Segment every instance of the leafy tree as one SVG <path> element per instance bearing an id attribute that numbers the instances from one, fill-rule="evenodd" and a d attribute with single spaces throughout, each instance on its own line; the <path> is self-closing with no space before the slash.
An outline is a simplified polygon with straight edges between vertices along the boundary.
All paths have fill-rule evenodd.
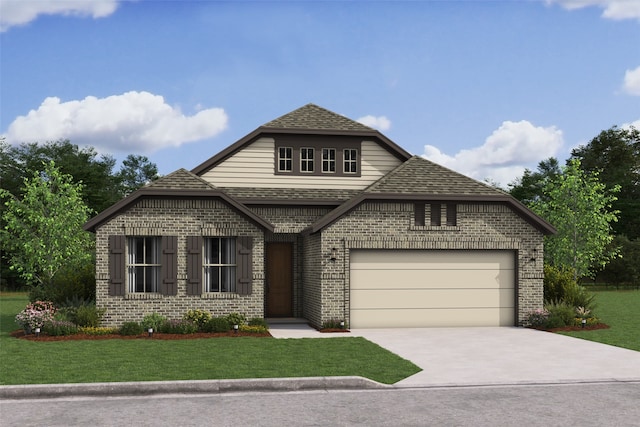
<path id="1" fill-rule="evenodd" d="M 615 247 L 619 247 L 622 257 L 614 259 L 608 264 L 602 272 L 598 274 L 598 278 L 606 282 L 617 286 L 622 285 L 640 285 L 640 239 L 630 241 L 626 236 L 616 236 L 611 244 Z"/>
<path id="2" fill-rule="evenodd" d="M 549 180 L 543 188 L 544 196 L 531 204 L 532 209 L 556 227 L 558 231 L 557 235 L 545 237 L 545 260 L 555 267 L 571 267 L 577 277 L 592 275 L 595 269 L 603 268 L 608 261 L 617 256 L 618 250 L 610 246 L 612 239 L 610 223 L 617 221 L 617 211 L 611 209 L 611 205 L 616 199 L 615 194 L 620 188 L 616 187 L 607 192 L 605 186 L 598 179 L 597 173 L 587 175 L 581 168 L 580 160 L 572 159 L 562 169 L 562 173 Z"/>
<path id="3" fill-rule="evenodd" d="M 71 175 L 62 174 L 53 161 L 44 164 L 44 169 L 40 172 L 34 172 L 32 177 L 25 180 L 21 199 L 2 189 L 0 195 L 5 201 L 5 209 L 2 214 L 4 227 L 1 231 L 3 249 L 8 247 L 10 268 L 17 270 L 30 285 L 50 285 L 57 271 L 64 266 L 78 265 L 92 256 L 93 241 L 90 235 L 81 228 L 86 221 L 90 212 L 82 200 L 82 184 L 73 184 Z"/>
<path id="4" fill-rule="evenodd" d="M 578 147 L 572 151 L 572 158 L 580 160 L 582 169 L 588 173 L 599 172 L 599 180 L 609 188 L 620 186 L 620 191 L 617 196 L 619 200 L 613 201 L 613 207 L 620 211 L 619 222 L 613 225 L 615 233 L 627 236 L 631 241 L 640 237 L 640 131 L 632 127 L 623 130 L 615 126 L 603 131 L 586 145 Z"/>
<path id="5" fill-rule="evenodd" d="M 548 181 L 561 173 L 561 170 L 557 158 L 551 157 L 540 162 L 537 167 L 537 171 L 533 172 L 526 168 L 522 177 L 509 184 L 509 193 L 514 197 L 525 204 L 529 204 L 543 197 L 543 190 L 544 186 Z"/>
<path id="6" fill-rule="evenodd" d="M 119 182 L 120 191 L 122 196 L 126 196 L 146 184 L 158 178 L 158 170 L 156 165 L 150 161 L 146 156 L 134 155 L 130 154 L 123 162 L 123 164 L 117 175 Z"/>

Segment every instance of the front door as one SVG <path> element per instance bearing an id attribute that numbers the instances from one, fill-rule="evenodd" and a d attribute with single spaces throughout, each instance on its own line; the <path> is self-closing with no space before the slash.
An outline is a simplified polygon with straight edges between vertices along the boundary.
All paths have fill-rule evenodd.
<path id="1" fill-rule="evenodd" d="M 274 243 L 266 243 L 266 317 L 289 317 L 293 316 L 292 303 L 293 276 L 292 271 L 292 243 Z"/>

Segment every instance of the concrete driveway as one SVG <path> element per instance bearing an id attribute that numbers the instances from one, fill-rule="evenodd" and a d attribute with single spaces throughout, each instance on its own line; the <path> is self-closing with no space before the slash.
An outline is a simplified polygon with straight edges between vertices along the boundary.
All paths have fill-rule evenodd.
<path id="1" fill-rule="evenodd" d="M 325 337 L 346 336 L 361 336 L 411 361 L 423 369 L 420 373 L 394 384 L 399 387 L 415 387 L 562 383 L 616 381 L 640 381 L 640 352 L 620 348 L 556 334 L 523 328 L 506 327 L 382 329 L 357 329 L 341 334 L 322 334 L 304 325 L 279 325 L 271 329 L 272 335 L 277 338 Z"/>

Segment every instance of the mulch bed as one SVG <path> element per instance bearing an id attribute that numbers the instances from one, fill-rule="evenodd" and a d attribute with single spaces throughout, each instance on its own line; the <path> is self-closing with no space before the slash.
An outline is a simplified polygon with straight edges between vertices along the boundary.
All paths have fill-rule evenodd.
<path id="1" fill-rule="evenodd" d="M 583 328 L 580 326 L 569 326 L 549 329 L 535 328 L 534 329 L 551 332 L 579 331 L 586 331 L 604 329 L 610 329 L 609 325 L 601 323 L 600 324 L 588 325 Z"/>
<path id="2" fill-rule="evenodd" d="M 272 337 L 270 333 L 257 333 L 241 332 L 235 333 L 231 331 L 223 333 L 205 333 L 183 334 L 171 334 L 155 333 L 150 338 L 147 333 L 138 335 L 126 336 L 116 334 L 98 335 L 76 334 L 64 336 L 50 336 L 41 334 L 38 338 L 35 334 L 25 335 L 24 330 L 17 330 L 9 334 L 13 337 L 33 341 L 63 341 L 86 340 L 128 339 L 163 340 L 203 339 L 208 338 L 233 337 Z"/>
<path id="3" fill-rule="evenodd" d="M 333 328 L 326 328 L 322 329 L 318 329 L 319 332 L 324 333 L 346 332 L 350 332 L 351 331 L 347 329 Z"/>

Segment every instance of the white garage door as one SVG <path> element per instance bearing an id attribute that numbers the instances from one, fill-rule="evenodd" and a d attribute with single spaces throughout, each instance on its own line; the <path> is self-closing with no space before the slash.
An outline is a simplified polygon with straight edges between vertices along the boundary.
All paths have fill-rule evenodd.
<path id="1" fill-rule="evenodd" d="M 513 326 L 515 313 L 515 282 L 514 253 L 510 251 L 438 251 L 416 250 L 352 250 L 350 256 L 350 300 L 351 328 L 407 327 L 486 326 Z"/>

